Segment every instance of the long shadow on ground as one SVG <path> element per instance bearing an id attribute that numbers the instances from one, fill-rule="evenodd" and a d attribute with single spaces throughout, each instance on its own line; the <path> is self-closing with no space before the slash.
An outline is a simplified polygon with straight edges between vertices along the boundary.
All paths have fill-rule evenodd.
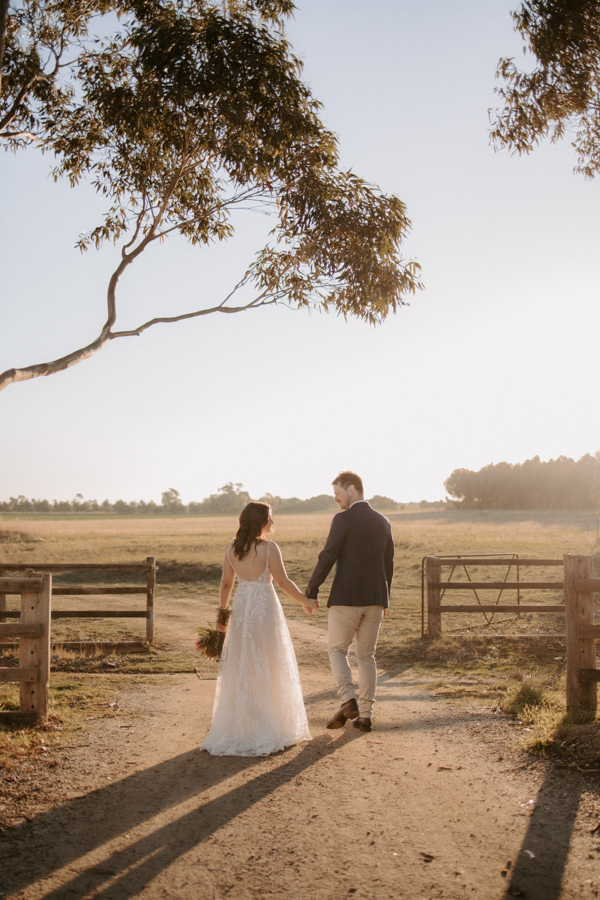
<path id="1" fill-rule="evenodd" d="M 530 900 L 558 900 L 562 892 L 562 883 L 568 859 L 569 849 L 584 782 L 560 770 L 549 767 L 537 796 L 520 852 L 512 871 L 504 900 L 509 900 L 516 896 L 526 897 Z"/>
<path id="2" fill-rule="evenodd" d="M 89 853 L 173 807 L 229 778 L 252 769 L 265 760 L 233 757 L 216 759 L 194 749 L 39 816 L 31 823 L 11 829 L 2 836 L 3 890 L 10 893 L 21 890 L 84 858 Z M 115 852 L 44 895 L 47 900 L 82 899 L 93 891 L 96 898 L 136 897 L 144 886 L 184 854 L 235 818 L 324 757 L 334 753 L 340 745 L 360 736 L 348 734 L 334 740 L 328 735 L 316 738 L 288 761 L 241 784 L 216 799 L 203 803 L 200 799 L 196 808 L 153 830 L 121 851 Z M 26 861 L 19 860 L 26 845 L 28 850 Z M 77 841 L 70 842 L 69 837 L 77 835 Z"/>

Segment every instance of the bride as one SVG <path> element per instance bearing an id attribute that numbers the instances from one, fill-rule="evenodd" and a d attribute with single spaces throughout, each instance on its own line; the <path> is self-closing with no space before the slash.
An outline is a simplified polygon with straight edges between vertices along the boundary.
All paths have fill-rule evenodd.
<path id="1" fill-rule="evenodd" d="M 238 532 L 225 555 L 220 592 L 220 608 L 227 608 L 236 576 L 239 583 L 231 607 L 231 618 L 222 653 L 216 688 L 211 728 L 201 748 L 216 756 L 265 756 L 302 741 L 311 740 L 301 688 L 296 658 L 284 614 L 272 583 L 273 579 L 288 596 L 301 604 L 308 614 L 318 607 L 318 601 L 308 599 L 287 576 L 278 545 L 267 537 L 273 532 L 272 509 L 265 503 L 249 502 L 240 515 Z"/>

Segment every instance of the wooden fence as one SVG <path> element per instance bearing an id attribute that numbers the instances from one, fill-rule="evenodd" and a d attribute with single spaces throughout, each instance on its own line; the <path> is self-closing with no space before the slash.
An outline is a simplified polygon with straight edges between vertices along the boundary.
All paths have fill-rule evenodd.
<path id="1" fill-rule="evenodd" d="M 53 596 L 134 595 L 146 595 L 145 610 L 119 609 L 51 610 L 51 619 L 68 618 L 139 618 L 146 619 L 146 641 L 151 644 L 154 639 L 154 595 L 156 579 L 156 566 L 154 557 L 148 557 L 145 563 L 113 564 L 92 563 L 54 564 L 0 564 L 0 578 L 11 573 L 24 572 L 31 568 L 39 569 L 44 572 L 56 574 L 75 571 L 89 574 L 94 573 L 140 573 L 145 575 L 143 583 L 131 585 L 90 584 L 54 585 L 52 589 Z M 19 611 L 7 609 L 6 596 L 16 591 L 4 588 L 0 584 L 0 623 L 9 618 L 19 618 Z M 101 642 L 105 645 L 124 648 L 137 642 Z M 88 643 L 95 645 L 99 642 L 61 642 L 61 646 L 75 646 L 80 647 Z"/>
<path id="2" fill-rule="evenodd" d="M 588 555 L 565 554 L 562 559 L 524 559 L 448 558 L 426 557 L 425 562 L 425 580 L 427 593 L 428 637 L 438 637 L 441 633 L 441 613 L 470 613 L 501 612 L 565 615 L 566 661 L 566 711 L 595 711 L 597 707 L 597 685 L 600 680 L 600 669 L 596 668 L 596 642 L 600 635 L 600 623 L 595 623 L 594 608 L 594 593 L 600 592 L 600 578 L 594 578 L 593 559 Z M 465 581 L 461 582 L 441 581 L 442 567 L 456 565 L 489 566 L 561 566 L 563 570 L 563 581 Z M 499 589 L 503 590 L 512 588 L 520 591 L 529 589 L 544 590 L 561 588 L 564 592 L 564 604 L 473 604 L 442 605 L 441 600 L 447 590 L 467 589 L 474 590 Z"/>
<path id="3" fill-rule="evenodd" d="M 45 724 L 47 720 L 50 667 L 50 624 L 52 577 L 48 574 L 40 575 L 36 574 L 29 577 L 0 577 L 0 590 L 5 594 L 21 594 L 20 622 L 16 623 L 0 623 L 0 637 L 20 638 L 19 667 L 0 667 L 0 683 L 20 682 L 20 711 L 0 711 L 0 722 Z"/>
<path id="4" fill-rule="evenodd" d="M 516 614 L 529 613 L 565 615 L 564 604 L 525 604 L 520 601 L 520 591 L 525 590 L 563 590 L 564 585 L 563 580 L 544 581 L 516 580 L 472 581 L 442 581 L 442 568 L 459 566 L 494 567 L 502 566 L 507 568 L 507 575 L 513 567 L 518 571 L 523 567 L 563 567 L 563 559 L 464 557 L 425 557 L 424 564 L 427 605 L 428 637 L 440 637 L 443 613 L 485 614 L 490 613 L 511 613 Z M 501 592 L 512 589 L 518 592 L 519 603 L 482 603 L 476 593 L 480 590 L 496 590 Z M 467 604 L 441 604 L 446 591 L 474 591 L 478 602 Z"/>

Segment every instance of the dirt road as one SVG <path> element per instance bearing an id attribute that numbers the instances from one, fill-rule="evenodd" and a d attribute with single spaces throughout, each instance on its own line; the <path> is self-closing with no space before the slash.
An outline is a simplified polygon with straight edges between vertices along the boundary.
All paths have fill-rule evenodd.
<path id="1" fill-rule="evenodd" d="M 311 626 L 297 620 L 290 624 L 298 656 L 313 740 L 266 759 L 213 758 L 197 749 L 209 727 L 215 680 L 191 675 L 164 676 L 118 694 L 120 709 L 137 717 L 90 721 L 85 741 L 55 751 L 61 763 L 48 771 L 48 788 L 56 799 L 45 810 L 5 831 L 0 840 L 0 897 L 32 900 L 72 898 L 214 900 L 251 900 L 290 897 L 311 900 L 426 898 L 498 900 L 520 895 L 534 900 L 585 899 L 600 896 L 600 802 L 593 777 L 529 762 L 512 749 L 514 728 L 489 708 L 456 706 L 433 696 L 409 672 L 381 674 L 375 731 L 365 735 L 348 726 L 342 731 L 327 731 L 324 725 L 336 704 L 324 648 L 324 637 Z M 171 639 L 190 641 L 193 634 L 184 604 L 162 629 Z"/>

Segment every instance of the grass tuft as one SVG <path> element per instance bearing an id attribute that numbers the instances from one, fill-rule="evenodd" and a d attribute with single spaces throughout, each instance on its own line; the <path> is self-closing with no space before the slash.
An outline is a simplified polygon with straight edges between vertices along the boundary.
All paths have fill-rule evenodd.
<path id="1" fill-rule="evenodd" d="M 552 708 L 553 704 L 544 684 L 538 679 L 527 677 L 520 682 L 509 687 L 500 704 L 501 711 L 516 718 L 532 720 L 539 709 Z"/>

